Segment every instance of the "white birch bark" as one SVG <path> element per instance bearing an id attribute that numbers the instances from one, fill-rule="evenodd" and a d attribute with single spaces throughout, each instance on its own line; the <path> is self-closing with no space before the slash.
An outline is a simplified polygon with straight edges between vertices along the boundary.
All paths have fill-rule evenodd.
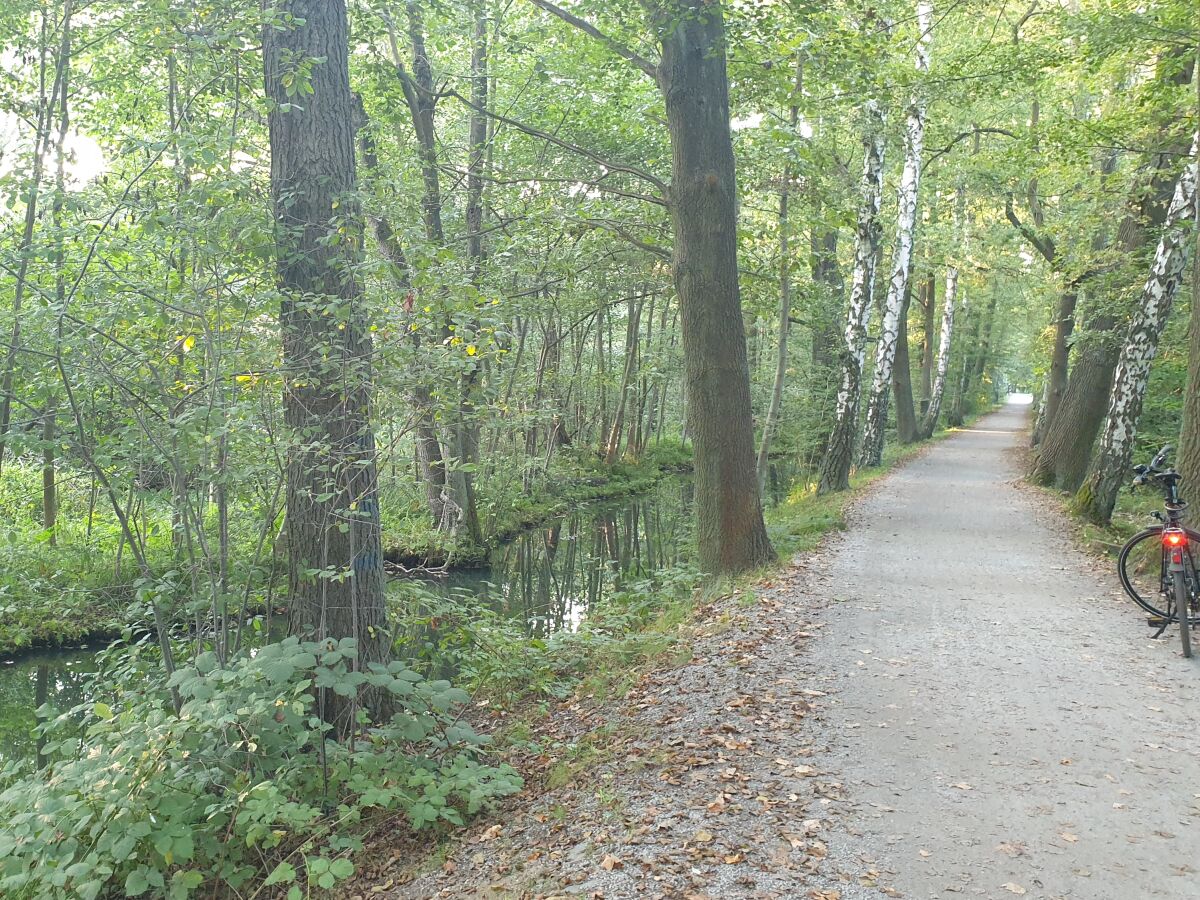
<path id="1" fill-rule="evenodd" d="M 957 298 L 958 276 L 958 266 L 952 265 L 947 268 L 945 293 L 940 330 L 939 354 L 937 361 L 935 379 L 931 394 L 931 399 L 922 428 L 922 434 L 931 435 L 936 426 L 945 389 L 955 314 L 954 306 Z"/>
<path id="2" fill-rule="evenodd" d="M 1191 151 L 1190 161 L 1178 180 L 1151 269 L 1129 327 L 1116 369 L 1107 412 L 1098 447 L 1087 478 L 1077 497 L 1078 510 L 1094 521 L 1106 522 L 1110 519 L 1119 488 L 1126 480 L 1151 365 L 1182 280 L 1190 249 L 1190 221 L 1195 214 L 1194 199 L 1197 180 L 1197 155 L 1200 150 L 1200 132 L 1196 132 Z"/>
<path id="3" fill-rule="evenodd" d="M 957 300 L 959 270 L 956 262 L 947 267 L 943 307 L 941 320 L 939 349 L 929 407 L 922 422 L 920 434 L 925 438 L 930 437 L 936 428 L 945 392 L 955 317 L 955 304 Z M 965 227 L 965 209 L 966 191 L 962 181 L 957 185 L 954 218 L 955 231 L 961 253 L 966 251 Z"/>
<path id="4" fill-rule="evenodd" d="M 925 102 L 920 87 L 909 106 L 906 122 L 906 158 L 898 194 L 899 213 L 892 269 L 876 353 L 875 366 L 859 464 L 866 466 L 878 465 L 881 460 L 898 336 L 899 319 L 910 276 L 922 155 L 925 118 Z M 916 51 L 916 69 L 920 73 L 928 72 L 930 34 L 932 23 L 932 4 L 927 0 L 918 0 L 917 15 L 919 34 Z"/>
<path id="5" fill-rule="evenodd" d="M 861 393 L 865 346 L 875 279 L 876 261 L 883 232 L 879 218 L 883 190 L 884 115 L 882 107 L 871 99 L 865 106 L 864 159 L 856 233 L 854 264 L 842 359 L 842 370 L 834 425 L 822 463 L 818 490 L 821 494 L 848 488 Z"/>

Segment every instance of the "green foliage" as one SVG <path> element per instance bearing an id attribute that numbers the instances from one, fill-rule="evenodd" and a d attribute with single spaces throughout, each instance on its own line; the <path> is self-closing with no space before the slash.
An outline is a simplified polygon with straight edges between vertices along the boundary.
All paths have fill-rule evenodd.
<path id="1" fill-rule="evenodd" d="M 380 816 L 402 814 L 413 829 L 459 824 L 494 799 L 517 790 L 521 781 L 509 767 L 483 765 L 479 755 L 485 742 L 457 714 L 467 695 L 443 681 L 427 681 L 398 662 L 354 671 L 355 641 L 304 643 L 289 638 L 221 667 L 209 652 L 162 683 L 111 681 L 95 694 L 109 698 L 53 717 L 46 726 L 48 766 L 43 772 L 25 773 L 8 763 L 0 807 L 7 828 L 0 837 L 0 891 L 7 897 L 96 897 L 118 885 L 129 895 L 186 897 L 205 884 L 239 890 L 257 880 L 329 889 L 354 872 L 346 855 L 361 846 L 358 835 Z M 354 697 L 364 690 L 384 692 L 396 709 L 391 720 L 372 724 L 359 712 L 359 732 L 348 742 L 335 742 L 320 714 L 323 691 Z M 178 717 L 165 699 L 170 688 L 183 699 Z"/>
<path id="2" fill-rule="evenodd" d="M 455 679 L 473 692 L 504 705 L 516 704 L 534 697 L 566 698 L 585 677 L 601 671 L 620 672 L 664 652 L 674 641 L 673 629 L 681 621 L 701 580 L 694 568 L 683 566 L 662 568 L 649 577 L 630 580 L 589 610 L 576 629 L 567 628 L 542 636 L 530 633 L 527 623 L 506 614 L 480 606 L 477 598 L 465 593 L 442 598 L 411 585 L 394 598 L 393 613 L 405 629 L 421 636 L 408 647 L 419 646 L 419 664 L 455 672 Z"/>

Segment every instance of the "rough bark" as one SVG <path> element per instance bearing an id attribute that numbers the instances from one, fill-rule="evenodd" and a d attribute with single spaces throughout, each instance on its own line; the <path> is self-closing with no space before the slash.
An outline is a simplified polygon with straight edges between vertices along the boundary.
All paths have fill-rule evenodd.
<path id="1" fill-rule="evenodd" d="M 865 151 L 856 229 L 855 258 L 842 354 L 841 376 L 834 423 L 821 464 L 818 486 L 818 493 L 846 490 L 849 486 L 849 478 L 857 430 L 865 348 L 882 226 L 879 220 L 883 185 L 884 117 L 881 107 L 872 99 L 865 106 L 866 124 L 863 137 Z"/>
<path id="2" fill-rule="evenodd" d="M 664 96 L 673 157 L 670 209 L 674 240 L 673 254 L 675 285 L 680 304 L 688 406 L 688 429 L 693 441 L 694 457 L 698 561 L 705 570 L 719 573 L 746 570 L 774 558 L 764 525 L 756 477 L 749 374 L 738 280 L 735 165 L 730 132 L 724 22 L 721 6 L 698 0 L 658 3 L 655 17 L 661 43 L 661 61 L 656 77 Z"/>
<path id="3" fill-rule="evenodd" d="M 1126 480 L 1151 365 L 1182 280 L 1190 247 L 1190 221 L 1195 214 L 1194 197 L 1197 175 L 1195 158 L 1200 145 L 1200 132 L 1193 140 L 1189 163 L 1179 178 L 1151 269 L 1128 329 L 1115 372 L 1106 415 L 1097 450 L 1084 483 L 1076 494 L 1075 504 L 1079 512 L 1093 522 L 1109 522 L 1119 488 Z"/>
<path id="4" fill-rule="evenodd" d="M 892 269 L 876 351 L 875 364 L 859 463 L 865 466 L 878 465 L 882 458 L 893 368 L 895 364 L 901 314 L 910 278 L 922 156 L 925 116 L 925 101 L 919 93 L 910 104 L 906 120 L 906 156 L 898 194 L 899 213 Z M 932 4 L 924 0 L 917 0 L 917 26 L 920 33 L 917 43 L 917 71 L 923 73 L 929 69 L 929 40 L 932 23 Z"/>
<path id="5" fill-rule="evenodd" d="M 283 347 L 285 420 L 294 441 L 288 453 L 286 499 L 290 632 L 304 639 L 357 638 L 360 664 L 389 659 L 390 651 L 384 596 L 374 437 L 370 425 L 372 346 L 353 269 L 356 258 L 358 219 L 352 97 L 349 84 L 347 18 L 343 0 L 286 0 L 275 9 L 287 17 L 286 27 L 263 28 L 266 91 L 273 104 L 268 119 L 271 156 L 271 187 L 277 223 L 277 277 L 282 294 L 280 319 Z M 312 67 L 310 88 L 300 104 L 282 84 L 292 58 L 323 60 Z M 321 695 L 321 714 L 344 733 L 353 727 L 353 703 L 327 691 Z M 383 713 L 381 699 L 371 694 L 365 701 Z"/>
<path id="6" fill-rule="evenodd" d="M 1103 421 L 1114 372 L 1120 351 L 1120 341 L 1115 338 L 1116 320 L 1110 316 L 1102 316 L 1090 324 L 1087 330 L 1088 335 L 1082 342 L 1058 411 L 1038 447 L 1030 476 L 1037 483 L 1052 485 L 1067 491 L 1075 491 L 1083 481 L 1097 433 Z"/>
<path id="7" fill-rule="evenodd" d="M 1040 442 L 1047 429 L 1053 425 L 1068 384 L 1068 370 L 1070 350 L 1070 341 L 1074 328 L 1074 314 L 1079 294 L 1072 287 L 1061 292 L 1055 322 L 1055 334 L 1050 367 L 1048 371 L 1044 402 L 1039 412 L 1038 423 L 1031 436 L 1031 443 L 1035 446 Z"/>
<path id="8" fill-rule="evenodd" d="M 1194 191 L 1193 199 L 1196 234 L 1192 265 L 1192 289 L 1189 331 L 1188 371 L 1182 416 L 1181 435 L 1176 467 L 1182 476 L 1185 488 L 1200 490 L 1200 187 Z M 1196 113 L 1200 116 L 1200 49 L 1193 65 L 1196 93 Z M 1194 525 L 1197 520 L 1197 512 L 1189 514 L 1189 521 Z"/>

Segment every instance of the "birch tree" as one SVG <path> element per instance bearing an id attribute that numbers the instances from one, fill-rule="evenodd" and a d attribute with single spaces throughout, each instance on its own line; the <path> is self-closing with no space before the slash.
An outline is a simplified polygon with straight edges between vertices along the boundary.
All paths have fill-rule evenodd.
<path id="1" fill-rule="evenodd" d="M 1075 506 L 1080 513 L 1092 521 L 1106 524 L 1110 519 L 1119 488 L 1126 480 L 1152 362 L 1183 278 L 1190 246 L 1190 221 L 1195 216 L 1194 199 L 1197 177 L 1196 155 L 1200 147 L 1200 131 L 1193 139 L 1189 163 L 1177 182 L 1164 230 L 1157 247 L 1152 265 L 1130 324 L 1117 365 L 1099 445 L 1086 479 L 1075 498 Z"/>
<path id="2" fill-rule="evenodd" d="M 899 207 L 897 233 L 892 269 L 876 351 L 875 366 L 859 463 L 865 466 L 877 465 L 881 462 L 893 370 L 896 355 L 900 317 L 910 277 L 922 157 L 926 104 L 920 85 L 909 107 L 906 120 L 906 157 L 898 195 Z M 932 23 L 932 4 L 926 0 L 919 0 L 917 7 L 917 23 L 919 31 L 916 52 L 916 66 L 918 73 L 928 72 L 930 34 Z"/>
<path id="3" fill-rule="evenodd" d="M 930 391 L 930 401 L 921 423 L 919 435 L 925 439 L 931 437 L 937 425 L 947 380 L 958 290 L 959 268 L 956 261 L 947 265 L 943 305 L 940 325 L 939 346 L 935 373 Z M 961 249 L 965 243 L 963 236 L 966 187 L 960 182 L 956 190 L 955 213 L 955 229 Z"/>
<path id="4" fill-rule="evenodd" d="M 818 493 L 847 490 L 857 428 L 866 340 L 878 254 L 882 236 L 882 226 L 879 220 L 883 185 L 883 165 L 885 117 L 881 106 L 872 99 L 865 104 L 864 158 L 857 223 L 854 262 L 842 357 L 842 369 L 834 424 L 821 465 Z"/>

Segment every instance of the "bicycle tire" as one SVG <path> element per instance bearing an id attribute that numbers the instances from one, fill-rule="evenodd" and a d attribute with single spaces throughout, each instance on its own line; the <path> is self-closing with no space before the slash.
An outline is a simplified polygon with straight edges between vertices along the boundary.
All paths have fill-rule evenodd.
<path id="1" fill-rule="evenodd" d="M 1189 593 L 1185 573 L 1181 571 L 1173 571 L 1172 577 L 1175 599 L 1175 607 L 1180 625 L 1180 630 L 1183 654 L 1185 658 L 1192 658 L 1191 631 L 1191 622 Z"/>
<path id="2" fill-rule="evenodd" d="M 1152 526 L 1135 535 L 1124 545 L 1118 558 L 1118 573 L 1124 590 L 1131 599 L 1150 614 L 1165 619 L 1173 618 L 1171 608 L 1174 604 L 1174 585 L 1163 565 L 1162 534 L 1163 526 Z M 1194 573 L 1198 571 L 1196 555 L 1200 552 L 1200 532 L 1185 528 L 1189 538 L 1188 563 Z M 1144 543 L 1153 538 L 1153 544 Z"/>

